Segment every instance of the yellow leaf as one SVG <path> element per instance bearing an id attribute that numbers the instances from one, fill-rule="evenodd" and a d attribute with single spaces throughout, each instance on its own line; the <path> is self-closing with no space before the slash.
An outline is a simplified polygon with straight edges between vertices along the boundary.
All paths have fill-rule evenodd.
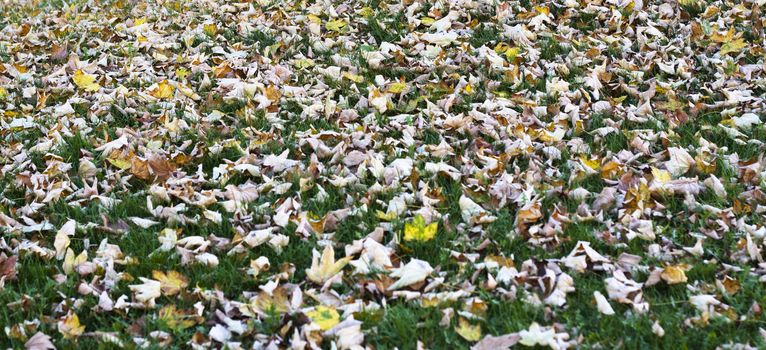
<path id="1" fill-rule="evenodd" d="M 66 315 L 63 320 L 59 321 L 58 326 L 59 332 L 63 335 L 65 339 L 71 339 L 76 338 L 83 334 L 86 327 L 80 324 L 79 319 L 77 315 L 73 313 Z"/>
<path id="2" fill-rule="evenodd" d="M 147 19 L 144 17 L 140 18 L 134 19 L 133 24 L 133 26 L 137 26 L 143 24 L 147 22 Z"/>
<path id="3" fill-rule="evenodd" d="M 429 26 L 435 22 L 435 19 L 430 17 L 425 16 L 420 18 L 422 24 L 426 26 Z"/>
<path id="4" fill-rule="evenodd" d="M 187 69 L 183 68 L 178 68 L 175 70 L 175 74 L 178 79 L 182 80 L 186 78 L 189 74 L 189 72 Z"/>
<path id="5" fill-rule="evenodd" d="M 736 52 L 738 52 L 744 48 L 747 47 L 747 44 L 742 37 L 733 41 L 728 42 L 722 45 L 720 52 L 719 51 L 720 56 L 723 56 L 729 53 Z"/>
<path id="6" fill-rule="evenodd" d="M 278 103 L 281 97 L 281 93 L 278 87 L 274 85 L 266 86 L 263 90 L 264 95 L 271 101 L 275 104 L 279 104 Z"/>
<path id="7" fill-rule="evenodd" d="M 720 12 L 720 10 L 718 7 L 714 6 L 708 6 L 705 11 L 702 15 L 705 18 L 709 18 L 714 16 Z"/>
<path id="8" fill-rule="evenodd" d="M 307 17 L 309 21 L 313 23 L 319 24 L 323 21 L 319 17 L 313 14 L 309 14 Z"/>
<path id="9" fill-rule="evenodd" d="M 7 90 L 4 88 L 0 87 L 0 100 L 4 100 L 7 96 Z"/>
<path id="10" fill-rule="evenodd" d="M 150 95 L 156 98 L 161 99 L 168 99 L 172 97 L 175 89 L 172 85 L 168 84 L 166 80 L 159 83 L 154 89 L 150 91 Z"/>
<path id="11" fill-rule="evenodd" d="M 14 64 L 13 67 L 17 69 L 16 70 L 23 74 L 23 73 L 27 73 L 28 69 L 28 68 L 22 65 L 18 64 Z"/>
<path id="12" fill-rule="evenodd" d="M 331 307 L 321 306 L 317 306 L 314 311 L 307 312 L 307 316 L 315 323 L 319 326 L 322 331 L 326 331 L 332 328 L 340 322 L 340 316 L 336 309 Z"/>
<path id="13" fill-rule="evenodd" d="M 306 274 L 308 279 L 318 284 L 323 284 L 339 273 L 348 263 L 352 257 L 349 256 L 336 261 L 334 255 L 334 250 L 331 245 L 326 245 L 320 259 L 319 253 L 315 251 L 313 253 L 312 264 L 310 269 L 306 269 Z"/>
<path id="14" fill-rule="evenodd" d="M 167 305 L 160 309 L 158 313 L 158 318 L 163 321 L 170 328 L 177 331 L 185 329 L 195 325 L 198 321 L 200 317 L 197 316 L 192 312 L 177 309 L 175 305 Z"/>
<path id="15" fill-rule="evenodd" d="M 161 287 L 162 293 L 166 296 L 171 296 L 179 293 L 180 291 L 188 286 L 188 281 L 186 277 L 176 271 L 169 271 L 165 273 L 161 271 L 153 270 L 152 275 L 153 279 L 157 280 L 161 283 Z"/>
<path id="16" fill-rule="evenodd" d="M 552 132 L 547 130 L 543 129 L 539 132 L 538 136 L 540 140 L 547 143 L 561 141 L 566 133 L 566 129 L 557 127 Z"/>
<path id="17" fill-rule="evenodd" d="M 610 161 L 605 164 L 604 165 L 601 170 L 601 177 L 606 179 L 607 178 L 616 178 L 621 172 L 620 164 L 614 161 Z"/>
<path id="18" fill-rule="evenodd" d="M 712 29 L 712 33 L 710 34 L 710 38 L 713 42 L 720 43 L 727 43 L 732 41 L 735 34 L 734 29 L 735 28 L 729 28 L 725 34 L 721 35 L 718 30 L 718 26 L 713 24 Z"/>
<path id="19" fill-rule="evenodd" d="M 343 31 L 347 24 L 348 23 L 344 20 L 339 19 L 337 20 L 333 20 L 329 21 L 325 24 L 325 28 L 330 31 L 340 32 Z"/>
<path id="20" fill-rule="evenodd" d="M 466 319 L 461 317 L 458 322 L 458 326 L 455 327 L 455 331 L 462 337 L 468 341 L 473 342 L 478 341 L 482 336 L 481 326 L 477 324 L 478 325 L 471 325 Z"/>
<path id="21" fill-rule="evenodd" d="M 300 69 L 313 67 L 315 64 L 313 60 L 311 59 L 300 59 L 293 61 L 293 65 Z"/>
<path id="22" fill-rule="evenodd" d="M 62 268 L 65 274 L 70 274 L 74 272 L 74 268 L 86 262 L 87 260 L 87 253 L 84 249 L 79 255 L 75 256 L 74 252 L 71 248 L 67 248 L 67 249 Z"/>
<path id="23" fill-rule="evenodd" d="M 654 178 L 654 180 L 661 184 L 663 184 L 667 183 L 672 180 L 672 177 L 669 171 L 665 170 L 658 169 L 654 167 L 652 167 L 652 174 Z"/>
<path id="24" fill-rule="evenodd" d="M 406 223 L 404 230 L 404 241 L 428 241 L 433 240 L 437 232 L 438 226 L 438 222 L 434 222 L 430 224 L 426 225 L 425 220 L 421 215 L 417 215 L 411 223 Z"/>
<path id="25" fill-rule="evenodd" d="M 70 220 L 62 226 L 55 236 L 54 241 L 54 246 L 56 251 L 56 255 L 57 259 L 61 259 L 65 256 L 66 250 L 70 246 L 70 241 L 69 236 L 74 234 L 76 226 L 76 222 L 74 220 Z"/>
<path id="26" fill-rule="evenodd" d="M 396 82 L 390 84 L 387 90 L 387 92 L 396 94 L 400 93 L 405 90 L 407 86 L 406 83 L 402 82 Z"/>
<path id="27" fill-rule="evenodd" d="M 661 278 L 669 284 L 676 284 L 683 283 L 687 282 L 687 278 L 684 271 L 681 267 L 676 265 L 666 266 L 661 274 Z"/>
<path id="28" fill-rule="evenodd" d="M 519 47 L 511 47 L 513 48 L 508 48 L 505 52 L 506 57 L 510 60 L 513 61 L 519 54 L 521 50 Z"/>
<path id="29" fill-rule="evenodd" d="M 376 210 L 376 217 L 379 219 L 386 221 L 391 221 L 397 218 L 397 214 L 394 212 L 385 212 L 378 210 Z"/>
<path id="30" fill-rule="evenodd" d="M 96 76 L 89 74 L 85 73 L 80 69 L 74 72 L 73 80 L 76 86 L 85 91 L 94 92 L 99 90 L 100 86 L 96 81 Z"/>
<path id="31" fill-rule="evenodd" d="M 203 26 L 203 30 L 206 35 L 212 37 L 213 35 L 214 37 L 217 32 L 217 26 L 215 23 L 212 23 L 208 24 L 204 24 Z"/>
<path id="32" fill-rule="evenodd" d="M 368 18 L 366 17 L 370 17 L 374 14 L 374 10 L 370 7 L 364 7 L 360 10 L 359 14 L 363 17 Z"/>
<path id="33" fill-rule="evenodd" d="M 582 163 L 586 166 L 591 169 L 596 170 L 600 168 L 600 161 L 597 159 L 589 159 L 581 155 L 580 159 Z"/>
<path id="34" fill-rule="evenodd" d="M 107 161 L 114 166 L 122 170 L 130 169 L 132 166 L 132 164 L 131 160 L 127 159 L 107 158 Z"/>
<path id="35" fill-rule="evenodd" d="M 348 72 L 344 72 L 342 75 L 343 77 L 348 79 L 356 83 L 361 83 L 364 81 L 364 77 L 360 75 L 355 74 Z"/>

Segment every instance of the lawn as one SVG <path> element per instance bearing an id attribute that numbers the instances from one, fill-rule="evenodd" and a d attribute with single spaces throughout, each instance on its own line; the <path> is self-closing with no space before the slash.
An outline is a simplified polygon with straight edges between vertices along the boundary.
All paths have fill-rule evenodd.
<path id="1" fill-rule="evenodd" d="M 510 1 L 277 0 L 233 1 L 28 0 L 0 4 L 0 340 L 0 348 L 17 349 L 549 349 L 766 349 L 766 264 L 762 261 L 766 228 L 766 66 L 763 1 L 678 0 Z"/>

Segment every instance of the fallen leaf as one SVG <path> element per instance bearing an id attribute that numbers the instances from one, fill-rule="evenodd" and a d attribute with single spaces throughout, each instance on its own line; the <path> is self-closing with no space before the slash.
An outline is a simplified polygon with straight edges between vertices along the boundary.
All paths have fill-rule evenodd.
<path id="1" fill-rule="evenodd" d="M 86 262 L 88 258 L 87 251 L 83 250 L 79 255 L 75 256 L 74 252 L 71 248 L 67 248 L 66 252 L 62 266 L 64 273 L 68 275 L 74 272 L 74 269 L 78 266 Z"/>
<path id="2" fill-rule="evenodd" d="M 739 38 L 733 41 L 729 41 L 723 44 L 719 53 L 720 56 L 724 56 L 730 53 L 735 53 L 740 51 L 744 48 L 747 47 L 747 43 L 745 42 L 744 38 Z"/>
<path id="3" fill-rule="evenodd" d="M 160 271 L 154 270 L 152 273 L 152 278 L 160 282 L 162 294 L 166 296 L 171 296 L 177 294 L 182 290 L 188 286 L 188 279 L 177 271 L 168 271 L 167 273 Z"/>
<path id="4" fill-rule="evenodd" d="M 321 330 L 326 331 L 332 328 L 340 322 L 340 316 L 338 312 L 334 308 L 321 305 L 315 308 L 314 310 L 310 311 L 306 314 L 311 320 L 319 326 Z"/>
<path id="5" fill-rule="evenodd" d="M 343 31 L 347 24 L 348 23 L 344 20 L 340 19 L 336 20 L 333 20 L 329 21 L 325 24 L 325 28 L 330 31 L 340 32 Z"/>
<path id="6" fill-rule="evenodd" d="M 56 250 L 56 258 L 60 260 L 64 258 L 66 251 L 70 244 L 69 236 L 73 236 L 75 234 L 76 222 L 70 219 L 60 228 L 55 237 L 54 242 L 54 247 Z"/>
<path id="7" fill-rule="evenodd" d="M 397 281 L 388 287 L 390 291 L 405 287 L 424 281 L 433 271 L 433 269 L 428 262 L 417 259 L 412 259 L 409 263 L 395 270 L 390 276 L 393 277 L 399 278 Z"/>
<path id="8" fill-rule="evenodd" d="M 683 283 L 687 282 L 687 278 L 685 274 L 684 269 L 676 265 L 672 265 L 664 268 L 661 274 L 661 278 L 669 284 L 676 284 Z"/>
<path id="9" fill-rule="evenodd" d="M 133 292 L 135 296 L 137 301 L 144 303 L 152 307 L 154 306 L 154 300 L 162 295 L 162 286 L 161 282 L 141 277 L 140 280 L 144 283 L 135 285 L 128 285 L 129 289 Z"/>
<path id="10" fill-rule="evenodd" d="M 471 350 L 505 350 L 510 348 L 517 344 L 520 340 L 520 336 L 516 333 L 512 333 L 504 335 L 498 336 L 487 335 L 480 341 L 471 347 Z"/>
<path id="11" fill-rule="evenodd" d="M 345 267 L 352 258 L 353 257 L 346 257 L 336 261 L 334 254 L 334 250 L 331 245 L 326 245 L 320 259 L 319 253 L 313 250 L 312 264 L 310 268 L 306 270 L 306 274 L 309 280 L 318 284 L 323 284 L 342 271 L 343 267 Z"/>
<path id="12" fill-rule="evenodd" d="M 94 92 L 100 90 L 100 85 L 96 81 L 96 76 L 89 74 L 85 73 L 80 69 L 75 71 L 73 76 L 73 80 L 76 86 L 85 91 L 90 92 Z"/>
<path id="13" fill-rule="evenodd" d="M 520 339 L 519 343 L 526 346 L 534 346 L 538 345 L 543 346 L 547 346 L 555 343 L 555 332 L 553 329 L 546 327 L 540 327 L 538 323 L 533 322 L 528 330 L 523 330 L 519 332 Z"/>
<path id="14" fill-rule="evenodd" d="M 438 226 L 438 222 L 434 222 L 427 225 L 425 223 L 425 219 L 420 215 L 416 215 L 412 222 L 405 223 L 404 232 L 404 241 L 418 241 L 423 242 L 433 240 L 437 232 Z"/>
<path id="15" fill-rule="evenodd" d="M 0 280 L 13 280 L 17 278 L 17 256 L 15 255 L 8 257 L 4 253 L 0 253 Z M 2 290 L 1 286 L 0 290 Z"/>
<path id="16" fill-rule="evenodd" d="M 616 313 L 615 312 L 604 295 L 598 291 L 594 291 L 593 295 L 596 301 L 597 307 L 599 312 L 606 315 L 613 315 Z"/>
<path id="17" fill-rule="evenodd" d="M 167 80 L 164 80 L 158 84 L 148 93 L 152 96 L 159 99 L 168 99 L 172 97 L 175 89 L 172 85 L 168 84 Z"/>
<path id="18" fill-rule="evenodd" d="M 28 339 L 24 345 L 26 350 L 55 350 L 56 348 L 51 341 L 51 337 L 41 332 L 38 332 Z"/>
<path id="19" fill-rule="evenodd" d="M 481 328 L 479 324 L 473 325 L 467 320 L 461 317 L 458 322 L 458 324 L 455 328 L 456 333 L 465 339 L 470 342 L 475 342 L 481 339 L 482 333 Z"/>
<path id="20" fill-rule="evenodd" d="M 63 319 L 58 322 L 58 328 L 59 332 L 63 335 L 65 339 L 72 339 L 76 338 L 80 336 L 84 333 L 85 326 L 81 325 L 79 319 L 77 315 L 73 313 L 68 313 Z"/>

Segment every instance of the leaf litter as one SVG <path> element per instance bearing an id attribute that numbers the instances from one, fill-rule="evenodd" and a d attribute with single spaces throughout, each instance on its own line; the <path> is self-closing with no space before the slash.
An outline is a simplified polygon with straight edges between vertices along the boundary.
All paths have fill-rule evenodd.
<path id="1" fill-rule="evenodd" d="M 766 271 L 763 259 L 766 213 L 764 2 L 599 0 L 589 1 L 299 1 L 259 0 L 254 2 L 82 0 L 67 2 L 33 0 L 7 5 L 0 26 L 0 299 L 9 312 L 1 314 L 5 348 L 47 349 L 83 346 L 261 349 L 500 348 L 541 346 L 553 349 L 671 347 L 747 349 L 765 347 L 762 309 Z"/>

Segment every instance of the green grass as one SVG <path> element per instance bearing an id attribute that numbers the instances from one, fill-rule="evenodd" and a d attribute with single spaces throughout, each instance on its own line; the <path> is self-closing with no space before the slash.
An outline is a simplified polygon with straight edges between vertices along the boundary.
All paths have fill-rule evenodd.
<path id="1" fill-rule="evenodd" d="M 2 81 L 8 95 L 0 105 L 3 126 L 15 118 L 32 118 L 35 128 L 0 130 L 0 213 L 21 222 L 50 223 L 54 231 L 24 233 L 1 226 L 2 254 L 18 256 L 18 279 L 6 281 L 0 295 L 0 329 L 36 320 L 59 349 L 137 349 L 134 338 L 147 338 L 149 349 L 186 349 L 190 339 L 207 337 L 220 311 L 246 324 L 248 332 L 233 339 L 252 349 L 256 340 L 287 340 L 310 319 L 300 309 L 330 302 L 378 304 L 353 315 L 361 321 L 366 345 L 375 349 L 416 349 L 418 340 L 431 349 L 467 349 L 474 345 L 455 332 L 459 316 L 442 321 L 447 308 L 463 312 L 467 298 L 430 304 L 377 289 L 391 271 L 377 270 L 359 277 L 346 267 L 340 283 L 323 288 L 307 279 L 313 253 L 331 241 L 338 259 L 345 256 L 345 248 L 381 229 L 395 267 L 419 258 L 436 269 L 427 282 L 444 278 L 434 293 L 465 291 L 488 305 L 475 321 L 486 336 L 524 331 L 534 322 L 559 326 L 582 349 L 713 349 L 728 343 L 744 343 L 766 349 L 760 329 L 766 327 L 766 319 L 752 305 L 766 306 L 766 291 L 755 261 L 736 260 L 746 236 L 738 222 L 761 227 L 766 219 L 753 210 L 763 205 L 764 179 L 739 167 L 764 160 L 766 128 L 760 124 L 731 137 L 728 116 L 754 107 L 741 105 L 698 111 L 693 94 L 703 92 L 699 103 L 711 105 L 727 97 L 711 89 L 711 81 L 725 78 L 727 87 L 743 78 L 740 67 L 759 64 L 757 33 L 743 33 L 749 49 L 720 60 L 705 59 L 719 51 L 710 38 L 711 26 L 733 10 L 725 3 L 713 17 L 701 18 L 710 1 L 681 5 L 683 28 L 699 23 L 706 38 L 685 44 L 694 52 L 687 68 L 692 78 L 678 87 L 681 75 L 664 74 L 656 65 L 639 79 L 634 57 L 651 49 L 638 41 L 606 43 L 602 39 L 637 23 L 628 21 L 617 27 L 601 14 L 529 0 L 508 3 L 517 18 L 500 23 L 496 5 L 474 7 L 452 25 L 460 37 L 436 58 L 423 57 L 421 35 L 434 30 L 409 18 L 404 4 L 382 0 L 337 4 L 330 13 L 305 3 L 254 4 L 242 27 L 230 25 L 237 14 L 171 1 L 134 9 L 132 2 L 43 0 L 10 8 L 1 20 L 0 62 L 28 67 L 32 80 L 13 77 Z M 108 290 L 111 297 L 134 299 L 130 286 L 158 271 L 179 270 L 190 284 L 179 295 L 157 297 L 157 308 L 98 312 L 99 295 L 81 295 L 83 283 L 105 290 L 103 267 L 90 276 L 65 275 L 61 260 L 23 251 L 21 242 L 52 249 L 56 231 L 70 219 L 81 225 L 68 247 L 96 262 L 99 242 L 117 245 L 127 260 L 113 268 L 124 277 Z M 599 314 L 592 296 L 595 291 L 606 294 L 607 271 L 571 272 L 560 261 L 582 241 L 614 261 L 622 254 L 637 254 L 646 268 L 688 263 L 687 284 L 672 285 L 662 282 L 641 290 L 651 309 L 643 315 L 613 300 L 614 316 Z M 625 193 L 651 182 L 651 168 L 664 168 L 667 147 L 681 147 L 698 157 L 703 139 L 716 145 L 710 150 L 711 174 L 693 166 L 684 176 L 702 181 L 712 174 L 722 180 L 726 197 L 704 188 L 691 206 L 682 194 L 652 192 L 644 197 L 643 208 L 663 208 L 660 215 L 630 212 L 624 204 Z M 575 292 L 569 293 L 563 306 L 540 306 L 524 301 L 529 293 L 546 298 L 538 285 L 487 285 L 496 271 L 481 270 L 475 265 L 496 256 L 512 259 L 515 266 L 557 264 L 574 279 Z M 66 44 L 85 66 L 107 56 L 98 73 L 107 94 L 120 84 L 131 92 L 108 107 L 80 89 L 51 88 L 45 78 L 67 61 L 15 61 L 22 57 L 47 57 L 48 40 Z M 110 164 L 96 146 L 125 134 L 132 135 L 130 150 L 143 157 L 150 153 L 149 141 L 162 141 L 161 151 L 170 157 L 188 158 L 170 182 L 142 180 Z M 500 70 L 478 55 L 480 46 L 517 45 L 504 28 L 521 23 L 544 11 L 570 28 L 566 31 L 534 30 L 535 41 Z M 278 88 L 306 88 L 305 93 L 285 94 L 269 108 L 260 108 L 256 98 L 226 98 L 227 90 L 208 69 L 227 59 L 234 65 L 236 78 Z M 640 98 L 621 89 L 622 84 L 641 92 L 648 90 L 652 78 L 671 84 L 687 120 L 678 123 L 673 112 L 658 108 L 643 121 L 627 119 L 626 110 L 641 103 Z M 158 235 L 163 228 L 181 229 L 180 237 L 199 236 L 209 240 L 219 263 L 215 268 L 192 263 L 185 266 L 178 250 L 160 251 Z M 301 307 L 286 313 L 273 306 L 257 317 L 244 317 L 238 307 L 272 281 L 302 291 Z M 557 210 L 572 221 L 552 226 L 557 239 L 546 245 L 534 244 L 516 223 L 522 191 L 540 200 L 539 230 Z M 370 162 L 348 168 L 336 152 L 374 152 L 386 165 L 398 158 L 412 158 L 414 175 L 398 183 L 372 174 Z M 170 79 L 180 67 L 193 72 L 176 83 L 186 84 L 202 98 L 152 101 L 132 100 L 158 79 Z M 608 162 L 639 152 L 632 144 L 637 136 L 647 137 L 650 149 L 611 178 L 576 171 L 581 156 Z M 617 187 L 616 205 L 589 222 L 576 220 L 582 205 L 567 195 L 580 186 L 594 194 L 581 203 L 587 208 L 606 187 Z M 417 211 L 430 205 L 438 225 L 436 237 L 428 242 L 402 241 L 403 231 Z M 145 12 L 152 32 L 169 38 L 168 47 L 147 46 L 115 29 Z M 266 226 L 290 239 L 281 252 L 268 244 L 232 251 L 234 240 Z M 109 209 L 77 192 L 86 184 L 77 171 L 86 156 L 100 169 L 94 183 L 101 196 L 121 201 Z M 709 293 L 730 307 L 731 313 L 712 317 L 706 323 L 692 324 L 691 318 L 701 316 L 688 298 Z M 601 99 L 612 103 L 612 113 L 590 114 L 594 102 L 583 77 L 605 63 L 611 76 L 602 77 Z M 408 91 L 391 95 L 391 107 L 383 114 L 364 102 L 370 92 L 396 81 L 407 82 Z M 225 209 L 226 186 L 259 185 L 258 198 L 230 213 Z M 459 200 L 464 195 L 483 206 L 496 220 L 476 228 L 465 222 Z M 353 211 L 324 232 L 304 234 L 298 230 L 303 214 L 314 220 L 348 208 Z M 203 316 L 184 329 L 160 317 L 161 307 L 176 306 L 178 315 L 194 312 L 197 304 L 204 306 Z M 89 335 L 64 340 L 56 323 L 71 310 L 77 314 Z M 651 220 L 657 239 L 650 241 L 627 238 L 632 217 Z M 281 173 L 262 166 L 264 156 L 285 153 L 301 166 Z M 215 168 L 238 162 L 261 167 L 256 174 L 232 171 L 223 182 L 210 181 Z M 37 186 L 24 186 L 26 175 L 41 173 L 58 157 L 72 168 L 43 178 Z M 182 221 L 153 217 L 147 206 L 147 196 L 156 208 L 185 204 Z M 413 8 L 413 19 L 442 18 L 451 8 L 425 2 Z M 272 217 L 288 197 L 301 204 L 286 227 L 278 227 Z M 400 217 L 381 219 L 392 199 L 405 193 L 413 194 Z M 427 162 L 444 162 L 462 171 L 459 179 L 425 172 Z M 534 132 L 556 123 L 569 128 L 562 140 L 542 141 Z M 546 90 L 556 75 L 570 84 L 570 92 L 555 97 Z M 246 273 L 251 261 L 266 256 L 271 266 L 254 278 Z M 361 76 L 362 83 L 319 73 L 330 66 Z M 0 348 L 24 348 L 24 338 L 11 337 L 1 329 Z M 707 233 L 721 238 L 706 238 L 701 258 L 682 252 Z M 741 289 L 730 296 L 715 286 L 727 276 L 737 280 Z M 48 109 L 71 101 L 75 114 L 53 119 Z M 216 36 L 201 35 L 195 28 L 208 19 L 220 25 Z M 447 142 L 455 154 L 437 158 L 426 146 Z M 59 200 L 40 203 L 48 188 L 69 186 Z M 368 61 L 384 42 L 399 45 L 378 62 Z M 316 14 L 322 21 L 320 37 L 308 31 L 307 13 Z M 348 20 L 347 32 L 334 33 L 323 26 L 331 19 Z M 574 130 L 564 105 L 580 106 L 578 130 Z M 113 332 L 125 347 L 118 347 L 89 333 Z M 161 224 L 143 229 L 130 222 L 130 216 L 157 220 Z M 152 184 L 171 192 L 169 203 L 151 197 Z M 657 27 L 669 37 L 687 35 L 671 23 Z M 151 336 L 155 331 L 169 332 L 174 342 L 164 346 Z M 313 143 L 320 141 L 334 153 L 315 157 Z M 633 280 L 645 283 L 650 273 L 641 268 L 630 272 Z M 27 150 L 52 139 L 56 146 L 42 153 Z M 69 24 L 63 32 L 53 31 L 52 15 Z M 297 56 L 313 59 L 314 67 L 294 67 Z M 343 110 L 353 110 L 360 117 L 352 122 L 339 119 Z M 204 219 L 205 209 L 221 214 L 221 224 Z M 125 72 L 150 61 L 153 73 Z M 32 37 L 19 37 L 18 27 L 31 22 Z M 653 96 L 654 105 L 671 100 L 669 91 Z M 542 153 L 545 146 L 562 151 L 559 160 Z M 504 171 L 512 186 L 492 186 Z M 472 92 L 455 90 L 463 78 L 471 83 Z M 336 176 L 354 180 L 347 187 L 332 184 Z M 166 123 L 175 118 L 187 127 L 172 131 Z M 213 110 L 224 114 L 220 121 L 203 121 Z M 447 120 L 465 118 L 463 127 L 446 127 Z M 22 99 L 22 89 L 34 85 L 38 93 Z M 649 256 L 650 246 L 657 244 L 666 255 Z M 651 331 L 655 321 L 665 329 L 663 338 Z M 738 20 L 730 25 L 739 34 L 747 21 Z M 499 160 L 498 169 L 485 169 L 489 158 Z M 764 92 L 755 82 L 749 86 L 754 97 Z M 76 128 L 72 118 L 82 118 L 89 128 Z M 277 64 L 291 74 L 274 78 Z M 221 55 L 217 46 L 245 57 Z M 597 130 L 609 126 L 617 130 L 602 136 Z M 628 8 L 620 9 L 625 19 L 636 15 Z M 666 48 L 671 43 L 662 37 L 654 43 Z M 706 210 L 703 204 L 723 210 L 722 214 Z M 330 336 L 318 345 L 330 350 Z M 591 48 L 599 54 L 581 60 Z M 212 198 L 213 204 L 200 204 L 201 197 Z M 513 148 L 519 140 L 532 147 Z M 735 153 L 740 163 L 727 165 Z M 48 102 L 37 106 L 44 91 Z M 156 62 L 159 53 L 170 59 Z M 28 45 L 40 39 L 47 45 Z"/>

